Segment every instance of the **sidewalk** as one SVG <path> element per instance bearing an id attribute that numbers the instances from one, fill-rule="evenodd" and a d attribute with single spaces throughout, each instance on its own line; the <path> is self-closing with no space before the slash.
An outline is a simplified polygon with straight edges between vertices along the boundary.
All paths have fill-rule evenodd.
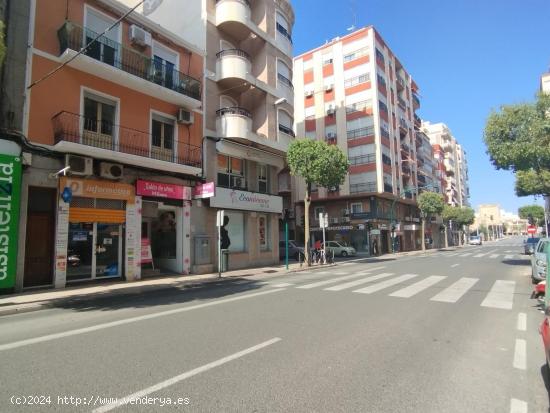
<path id="1" fill-rule="evenodd" d="M 96 298 L 109 296 L 116 297 L 127 295 L 143 294 L 168 287 L 180 288 L 189 285 L 222 281 L 254 276 L 270 276 L 300 272 L 305 270 L 319 268 L 319 264 L 308 268 L 304 263 L 291 262 L 288 270 L 282 265 L 229 271 L 222 274 L 222 279 L 218 278 L 218 273 L 213 273 L 198 275 L 178 275 L 157 277 L 133 282 L 119 281 L 108 281 L 80 286 L 72 286 L 61 289 L 51 289 L 27 291 L 22 293 L 0 296 L 0 316 L 53 308 L 58 304 L 64 301 Z M 347 262 L 355 262 L 367 259 L 372 260 L 380 260 L 395 259 L 401 256 L 422 255 L 423 251 L 411 251 L 392 254 L 387 254 L 376 257 L 358 255 L 357 258 L 322 266 L 327 267 L 335 266 Z M 441 251 L 437 249 L 426 250 L 426 254 Z"/>

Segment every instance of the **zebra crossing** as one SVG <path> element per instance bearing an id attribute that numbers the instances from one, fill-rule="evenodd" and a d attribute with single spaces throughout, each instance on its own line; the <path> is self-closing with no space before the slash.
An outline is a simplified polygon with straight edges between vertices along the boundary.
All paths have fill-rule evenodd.
<path id="1" fill-rule="evenodd" d="M 302 290 L 320 289 L 327 292 L 349 292 L 353 294 L 368 295 L 378 293 L 386 293 L 390 297 L 405 299 L 411 298 L 434 287 L 438 289 L 437 293 L 428 299 L 434 302 L 453 304 L 458 302 L 469 292 L 486 295 L 480 301 L 480 307 L 507 310 L 513 309 L 516 282 L 507 280 L 495 280 L 490 289 L 482 291 L 478 289 L 474 290 L 480 279 L 472 277 L 461 277 L 449 285 L 441 287 L 447 281 L 452 279 L 448 276 L 440 275 L 422 276 L 418 274 L 410 273 L 401 274 L 394 272 L 379 272 L 386 267 L 380 266 L 361 271 L 356 273 L 319 280 L 314 280 L 310 278 L 300 279 L 303 284 L 287 283 L 285 286 Z M 281 285 L 272 284 L 273 288 Z"/>
<path id="2" fill-rule="evenodd" d="M 446 252 L 435 253 L 431 255 L 432 257 L 451 258 L 479 258 L 492 259 L 515 260 L 529 260 L 528 256 L 516 253 L 518 251 L 508 250 L 503 251 L 495 250 L 489 250 L 491 251 L 475 252 L 462 252 L 464 251 L 450 253 Z"/>

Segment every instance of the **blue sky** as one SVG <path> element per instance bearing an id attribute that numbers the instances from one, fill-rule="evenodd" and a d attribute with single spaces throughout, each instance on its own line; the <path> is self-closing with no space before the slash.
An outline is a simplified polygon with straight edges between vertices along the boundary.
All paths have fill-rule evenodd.
<path id="1" fill-rule="evenodd" d="M 550 70 L 550 1 L 546 0 L 418 0 L 414 1 L 388 0 L 293 0 L 296 18 L 293 34 L 295 56 L 318 46 L 327 40 L 347 34 L 347 30 L 354 22 L 354 9 L 356 14 L 356 28 L 374 25 L 420 87 L 421 107 L 417 113 L 425 120 L 446 123 L 467 152 L 471 190 L 471 201 L 473 208 L 482 203 L 498 203 L 507 211 L 516 212 L 519 206 L 533 203 L 533 197 L 519 198 L 514 195 L 514 175 L 509 172 L 495 170 L 486 154 L 482 138 L 485 121 L 492 108 L 496 109 L 502 104 L 518 103 L 533 100 L 538 89 L 541 74 Z"/>

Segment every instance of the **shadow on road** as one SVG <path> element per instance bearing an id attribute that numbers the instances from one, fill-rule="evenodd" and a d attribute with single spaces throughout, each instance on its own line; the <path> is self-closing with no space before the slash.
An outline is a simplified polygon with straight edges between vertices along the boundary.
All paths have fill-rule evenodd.
<path id="1" fill-rule="evenodd" d="M 545 387 L 547 391 L 549 406 L 550 404 L 550 371 L 547 364 L 545 362 L 545 364 L 541 366 L 540 370 L 541 374 Z M 550 406 L 547 411 L 550 413 Z"/>
<path id="2" fill-rule="evenodd" d="M 526 258 L 527 259 L 511 259 L 500 261 L 504 264 L 516 266 L 523 265 L 529 266 L 532 264 L 531 263 L 530 259 Z"/>
<path id="3" fill-rule="evenodd" d="M 111 311 L 130 308 L 146 308 L 176 304 L 180 304 L 211 299 L 221 298 L 240 293 L 256 290 L 262 287 L 262 282 L 241 278 L 210 281 L 206 282 L 188 283 L 181 285 L 160 286 L 154 288 L 141 286 L 127 289 L 119 293 L 108 292 L 82 295 L 56 301 L 51 304 L 51 308 L 71 309 L 77 311 Z"/>

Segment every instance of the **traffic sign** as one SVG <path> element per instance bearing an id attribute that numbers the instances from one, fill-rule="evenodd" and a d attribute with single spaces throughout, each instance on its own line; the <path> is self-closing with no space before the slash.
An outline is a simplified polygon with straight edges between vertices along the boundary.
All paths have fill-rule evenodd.
<path id="1" fill-rule="evenodd" d="M 538 231 L 537 230 L 536 226 L 529 226 L 527 229 L 528 234 L 534 234 Z"/>

